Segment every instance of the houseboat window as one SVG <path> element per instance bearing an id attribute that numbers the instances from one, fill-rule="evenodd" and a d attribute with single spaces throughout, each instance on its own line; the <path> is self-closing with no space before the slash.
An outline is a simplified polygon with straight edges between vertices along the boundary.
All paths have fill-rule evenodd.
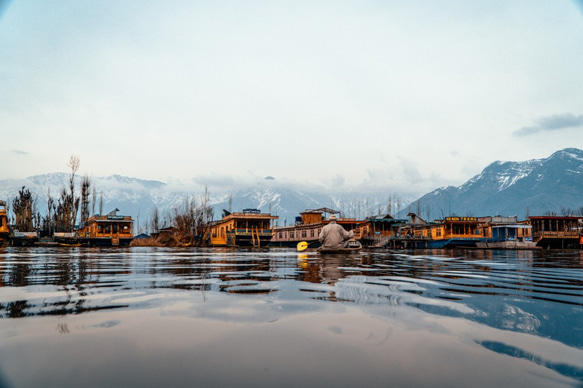
<path id="1" fill-rule="evenodd" d="M 289 232 L 289 237 L 293 239 L 294 238 L 295 238 L 294 232 L 292 231 Z"/>
<path id="2" fill-rule="evenodd" d="M 278 238 L 281 239 L 283 239 L 283 233 L 281 232 L 278 233 Z"/>
<path id="3" fill-rule="evenodd" d="M 314 237 L 314 231 L 313 228 L 310 232 L 310 237 Z"/>
<path id="4" fill-rule="evenodd" d="M 306 230 L 303 230 L 301 236 L 302 234 L 302 238 L 303 238 L 307 237 L 307 233 Z"/>

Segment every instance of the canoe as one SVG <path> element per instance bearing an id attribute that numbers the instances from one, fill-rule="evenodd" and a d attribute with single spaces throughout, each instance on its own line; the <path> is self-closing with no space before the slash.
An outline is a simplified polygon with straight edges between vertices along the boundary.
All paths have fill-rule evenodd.
<path id="1" fill-rule="evenodd" d="M 340 254 L 355 253 L 360 251 L 362 247 L 361 243 L 358 241 L 354 240 L 350 240 L 347 245 L 346 247 L 340 248 L 327 248 L 321 247 L 317 249 L 317 253 L 318 252 L 322 254 Z"/>

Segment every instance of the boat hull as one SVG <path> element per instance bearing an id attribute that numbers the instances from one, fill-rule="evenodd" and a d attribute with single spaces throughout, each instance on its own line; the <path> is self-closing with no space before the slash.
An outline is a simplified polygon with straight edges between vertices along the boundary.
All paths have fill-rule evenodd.
<path id="1" fill-rule="evenodd" d="M 329 248 L 321 247 L 316 250 L 321 254 L 345 254 L 356 253 L 360 251 L 362 247 L 361 243 L 355 240 L 351 240 L 347 242 L 346 247 L 340 248 Z"/>
<path id="2" fill-rule="evenodd" d="M 476 247 L 482 249 L 493 249 L 516 250 L 521 250 L 542 249 L 539 247 L 532 241 L 493 241 L 489 242 L 485 241 L 476 243 Z"/>
<path id="3" fill-rule="evenodd" d="M 362 249 L 360 248 L 335 248 L 337 249 L 329 248 L 318 248 L 316 251 L 321 254 L 348 254 L 357 253 Z"/>

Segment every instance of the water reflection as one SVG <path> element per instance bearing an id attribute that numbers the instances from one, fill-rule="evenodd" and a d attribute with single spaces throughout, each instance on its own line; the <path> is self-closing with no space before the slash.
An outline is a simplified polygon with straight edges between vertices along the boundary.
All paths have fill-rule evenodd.
<path id="1" fill-rule="evenodd" d="M 583 330 L 579 327 L 583 316 L 583 252 L 560 251 L 437 250 L 408 252 L 366 251 L 351 255 L 320 255 L 312 252 L 299 254 L 290 250 L 255 251 L 140 248 L 117 249 L 7 248 L 0 251 L 0 319 L 0 323 L 12 330 L 16 321 L 33 322 L 27 319 L 38 317 L 55 317 L 58 321 L 51 321 L 50 331 L 71 337 L 80 327 L 117 333 L 131 320 L 127 314 L 157 312 L 147 318 L 154 322 L 167 317 L 195 319 L 204 332 L 212 332 L 213 324 L 245 324 L 247 328 L 265 324 L 282 325 L 301 317 L 303 323 L 310 322 L 302 331 L 293 325 L 296 336 L 311 336 L 310 330 L 326 317 L 326 334 L 317 339 L 333 347 L 337 339 L 345 337 L 355 316 L 368 324 L 358 329 L 369 329 L 369 317 L 382 321 L 385 328 L 370 332 L 363 337 L 379 339 L 377 346 L 397 346 L 397 340 L 387 334 L 389 330 L 402 330 L 401 336 L 408 341 L 398 346 L 410 346 L 415 341 L 410 333 L 423 334 L 425 343 L 444 351 L 441 336 L 447 334 L 450 342 L 468 336 L 474 344 L 488 352 L 528 361 L 563 377 L 580 381 L 583 377 Z M 81 326 L 62 321 L 82 316 L 90 319 Z M 186 325 L 177 331 L 177 335 L 193 335 Z M 383 358 L 397 363 L 396 355 L 382 354 Z M 292 341 L 281 344 L 287 349 L 294 346 Z M 561 355 L 566 352 L 575 355 L 567 360 Z M 234 345 L 241 340 L 229 337 Z M 472 345 L 459 344 L 464 349 Z"/>

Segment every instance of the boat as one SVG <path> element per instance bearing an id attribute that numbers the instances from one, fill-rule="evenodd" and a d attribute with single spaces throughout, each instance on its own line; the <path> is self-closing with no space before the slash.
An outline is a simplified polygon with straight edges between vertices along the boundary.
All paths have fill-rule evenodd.
<path id="1" fill-rule="evenodd" d="M 362 246 L 373 248 L 383 248 L 389 246 L 390 244 L 395 238 L 401 226 L 407 223 L 407 219 L 396 219 L 387 213 L 386 215 L 374 216 L 367 217 L 366 219 L 353 230 L 355 239 L 361 242 Z"/>
<path id="2" fill-rule="evenodd" d="M 482 241 L 476 243 L 477 248 L 486 249 L 539 249 L 532 238 L 532 226 L 527 224 L 486 224 L 485 227 L 489 229 L 487 234 L 492 237 L 486 238 Z M 516 222 L 516 217 L 513 218 Z"/>
<path id="3" fill-rule="evenodd" d="M 329 223 L 329 219 L 328 215 L 335 215 L 341 212 L 327 208 L 320 208 L 318 209 L 308 209 L 300 214 L 296 219 L 294 225 L 274 227 L 273 237 L 269 243 L 269 247 L 295 247 L 302 242 L 307 242 L 311 248 L 316 248 L 320 246 L 319 237 L 322 228 Z M 339 217 L 336 222 L 348 231 L 354 230 L 356 236 L 358 227 L 363 224 L 363 221 L 358 221 L 353 218 L 343 218 Z"/>
<path id="4" fill-rule="evenodd" d="M 129 246 L 133 238 L 133 219 L 129 216 L 117 215 L 117 208 L 105 215 L 101 215 L 97 214 L 88 218 L 85 224 L 76 234 L 78 241 L 74 242 L 65 242 L 70 244 L 81 243 L 90 246 Z"/>
<path id="5" fill-rule="evenodd" d="M 360 251 L 362 247 L 362 245 L 359 241 L 355 240 L 349 240 L 346 247 L 340 248 L 327 248 L 321 247 L 316 249 L 317 252 L 321 254 L 345 254 L 356 253 Z"/>
<path id="6" fill-rule="evenodd" d="M 529 220 L 532 227 L 532 237 L 537 246 L 546 249 L 581 249 L 583 246 L 583 216 L 530 216 Z"/>
<path id="7" fill-rule="evenodd" d="M 10 232 L 8 223 L 7 210 L 7 206 L 5 201 L 0 200 L 0 246 L 7 244 L 9 240 Z"/>
<path id="8" fill-rule="evenodd" d="M 57 242 L 58 246 L 67 247 L 79 247 L 85 245 L 82 243 L 58 243 Z"/>
<path id="9" fill-rule="evenodd" d="M 395 248 L 431 249 L 454 248 L 475 248 L 477 243 L 485 239 L 479 228 L 480 222 L 477 217 L 446 217 L 442 220 L 437 220 L 432 222 L 428 222 L 422 219 L 413 213 L 408 213 L 409 222 L 402 226 L 394 243 Z"/>
<path id="10" fill-rule="evenodd" d="M 273 236 L 273 230 L 271 226 L 271 221 L 279 217 L 267 213 L 263 213 L 258 209 L 243 209 L 243 212 L 230 212 L 223 209 L 223 216 L 221 220 L 213 222 L 210 228 L 211 240 L 211 246 L 246 247 L 264 247 L 268 245 Z"/>
<path id="11" fill-rule="evenodd" d="M 39 239 L 37 231 L 24 232 L 17 230 L 12 230 L 10 234 L 10 245 L 15 246 L 23 246 L 27 247 L 30 246 L 34 246 Z"/>

